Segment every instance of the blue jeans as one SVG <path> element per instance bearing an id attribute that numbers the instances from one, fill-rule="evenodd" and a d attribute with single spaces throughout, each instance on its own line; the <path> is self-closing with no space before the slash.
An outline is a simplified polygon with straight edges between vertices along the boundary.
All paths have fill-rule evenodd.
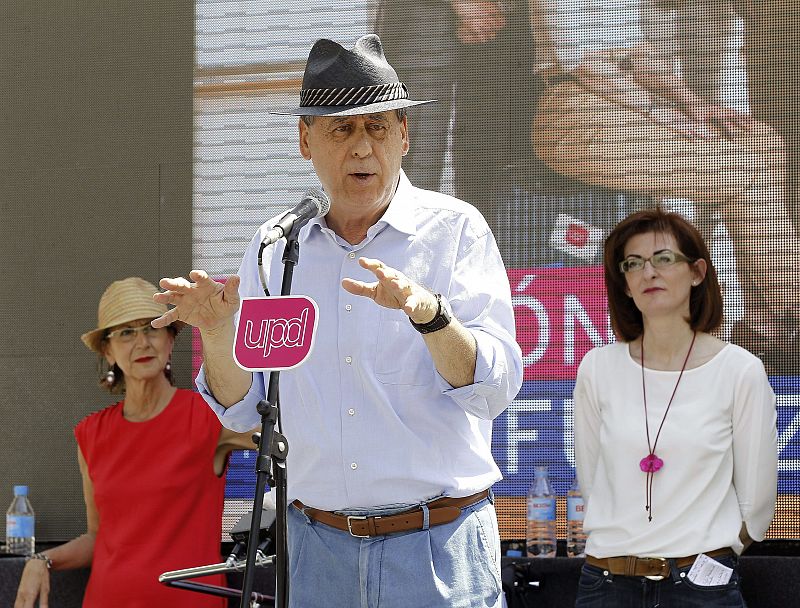
<path id="1" fill-rule="evenodd" d="M 724 585 L 705 587 L 696 585 L 687 579 L 691 566 L 676 570 L 673 560 L 671 575 L 663 580 L 655 581 L 640 577 L 605 574 L 601 568 L 585 564 L 582 569 L 576 603 L 576 608 L 664 608 L 746 608 L 740 589 L 740 582 L 736 567 L 737 560 L 734 556 L 713 558 L 726 566 L 734 569 L 730 581 Z"/>
<path id="2" fill-rule="evenodd" d="M 288 508 L 287 524 L 288 528 L 290 589 L 289 608 L 499 608 L 501 591 L 499 530 L 491 497 L 462 509 L 461 516 L 452 522 L 425 529 L 369 538 L 358 538 L 310 519 L 294 506 Z"/>

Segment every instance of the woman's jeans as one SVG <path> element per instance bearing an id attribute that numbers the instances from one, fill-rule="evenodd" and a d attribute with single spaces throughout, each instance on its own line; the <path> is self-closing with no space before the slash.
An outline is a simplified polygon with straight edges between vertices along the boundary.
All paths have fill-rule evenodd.
<path id="1" fill-rule="evenodd" d="M 692 566 L 676 570 L 673 560 L 670 576 L 659 581 L 655 581 L 642 577 L 605 574 L 601 568 L 585 564 L 582 569 L 576 603 L 576 608 L 743 608 L 747 607 L 741 595 L 739 578 L 736 568 L 737 558 L 733 556 L 714 558 L 723 565 L 734 569 L 730 580 L 726 585 L 710 586 L 699 586 L 688 580 L 688 573 Z"/>

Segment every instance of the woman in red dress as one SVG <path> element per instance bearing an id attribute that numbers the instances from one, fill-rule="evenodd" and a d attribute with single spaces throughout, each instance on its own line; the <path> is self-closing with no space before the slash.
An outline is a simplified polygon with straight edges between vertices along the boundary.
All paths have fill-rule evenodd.
<path id="1" fill-rule="evenodd" d="M 170 357 L 178 327 L 152 328 L 149 322 L 166 312 L 166 307 L 153 301 L 157 288 L 141 278 L 128 278 L 111 284 L 101 298 L 98 309 L 98 327 L 82 336 L 84 344 L 99 355 L 105 370 L 100 383 L 112 393 L 124 393 L 124 400 L 85 417 L 75 428 L 87 519 L 87 532 L 67 543 L 35 555 L 24 568 L 14 608 L 33 608 L 38 597 L 41 607 L 46 607 L 50 584 L 49 569 L 92 568 L 83 603 L 83 607 L 148 608 L 167 606 L 174 608 L 225 608 L 225 600 L 164 586 L 157 581 L 161 572 L 219 562 L 226 460 L 231 450 L 253 448 L 249 433 L 240 434 L 224 429 L 198 393 L 172 386 Z M 199 580 L 224 585 L 222 574 Z"/>

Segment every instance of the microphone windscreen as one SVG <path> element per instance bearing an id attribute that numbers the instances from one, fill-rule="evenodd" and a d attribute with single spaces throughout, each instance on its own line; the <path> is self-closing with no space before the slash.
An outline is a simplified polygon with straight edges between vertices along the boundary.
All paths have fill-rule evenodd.
<path id="1" fill-rule="evenodd" d="M 307 191 L 304 197 L 306 199 L 311 199 L 317 202 L 319 210 L 315 217 L 321 217 L 327 214 L 331 207 L 330 201 L 326 193 L 319 189 L 314 188 Z"/>

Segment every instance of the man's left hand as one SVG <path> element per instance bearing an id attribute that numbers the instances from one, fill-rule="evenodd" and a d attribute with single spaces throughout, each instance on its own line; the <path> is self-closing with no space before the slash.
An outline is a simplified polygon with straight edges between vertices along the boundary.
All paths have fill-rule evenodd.
<path id="1" fill-rule="evenodd" d="M 401 309 L 416 323 L 426 323 L 434 319 L 438 311 L 438 303 L 434 294 L 419 285 L 397 270 L 386 265 L 380 260 L 362 257 L 358 259 L 360 265 L 374 274 L 378 281 L 370 283 L 347 278 L 343 279 L 342 286 L 349 293 L 370 298 L 380 305 L 391 309 Z"/>

